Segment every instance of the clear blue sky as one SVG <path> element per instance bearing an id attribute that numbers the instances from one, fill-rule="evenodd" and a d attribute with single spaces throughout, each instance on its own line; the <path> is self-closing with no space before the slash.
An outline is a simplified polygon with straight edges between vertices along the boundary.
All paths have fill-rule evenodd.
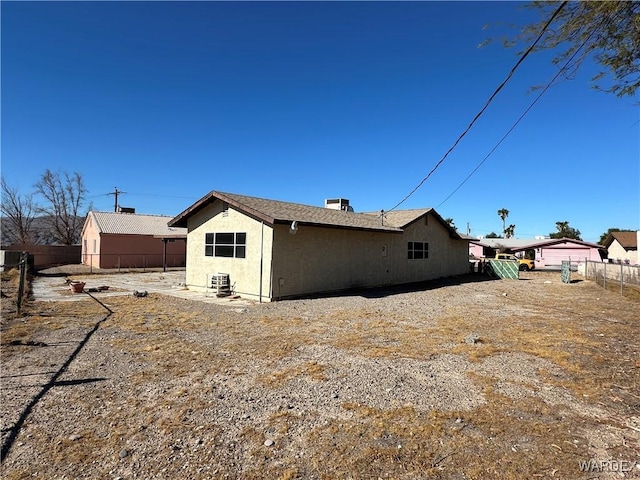
<path id="1" fill-rule="evenodd" d="M 533 14 L 512 2 L 12 2 L 2 1 L 2 176 L 23 193 L 29 192 L 44 170 L 79 172 L 84 176 L 94 210 L 113 210 L 113 187 L 125 192 L 119 203 L 142 213 L 176 215 L 213 189 L 322 207 L 325 198 L 348 197 L 356 211 L 388 210 L 407 195 L 444 155 L 518 59 L 516 49 L 504 49 L 499 42 L 478 49 L 484 39 L 501 36 L 509 30 L 499 24 L 525 24 Z M 588 81 L 596 69 L 592 64 L 550 89 L 507 139 L 462 188 L 442 203 L 494 146 L 535 98 L 528 87 L 548 82 L 557 71 L 545 53 L 529 56 L 486 112 L 434 175 L 399 208 L 435 207 L 443 217 L 451 217 L 462 232 L 469 222 L 473 236 L 502 231 L 497 209 L 507 208 L 519 239 L 555 232 L 555 221 L 568 221 L 590 242 L 610 227 L 638 229 L 640 221 L 640 116 L 636 98 L 621 99 L 591 90 Z"/>

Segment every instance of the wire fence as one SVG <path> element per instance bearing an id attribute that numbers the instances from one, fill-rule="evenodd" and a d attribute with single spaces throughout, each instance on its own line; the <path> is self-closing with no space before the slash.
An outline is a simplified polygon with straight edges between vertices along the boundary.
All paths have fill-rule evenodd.
<path id="1" fill-rule="evenodd" d="M 622 296 L 627 293 L 640 294 L 640 265 L 631 265 L 623 263 L 613 263 L 590 261 L 585 259 L 584 263 L 580 263 L 578 267 L 578 273 L 584 275 L 585 279 L 593 281 L 604 288 L 619 291 Z"/>
<path id="2" fill-rule="evenodd" d="M 185 267 L 186 263 L 186 257 L 184 253 L 178 254 L 167 253 L 166 255 L 161 253 L 131 254 L 106 254 L 82 254 L 82 264 L 87 266 L 92 270 L 107 269 L 120 271 L 125 270 L 138 269 L 144 271 L 148 269 L 165 268 Z"/>

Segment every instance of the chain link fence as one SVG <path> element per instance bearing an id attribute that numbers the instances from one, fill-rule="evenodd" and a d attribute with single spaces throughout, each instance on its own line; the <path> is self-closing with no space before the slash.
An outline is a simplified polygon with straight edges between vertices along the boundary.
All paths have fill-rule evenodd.
<path id="1" fill-rule="evenodd" d="M 605 288 L 619 291 L 621 295 L 629 294 L 640 295 L 640 265 L 630 265 L 623 263 L 613 263 L 590 261 L 586 260 L 578 265 L 578 273 L 584 276 L 586 280 L 590 280 Z"/>

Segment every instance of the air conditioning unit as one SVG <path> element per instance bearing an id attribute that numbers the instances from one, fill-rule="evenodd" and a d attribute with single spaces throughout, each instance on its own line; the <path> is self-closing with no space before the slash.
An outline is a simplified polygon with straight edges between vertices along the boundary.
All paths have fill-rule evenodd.
<path id="1" fill-rule="evenodd" d="M 334 199 L 325 199 L 325 208 L 338 210 L 350 212 L 354 211 L 350 205 L 348 199 L 340 198 L 336 198 Z"/>
<path id="2" fill-rule="evenodd" d="M 215 273 L 209 275 L 208 287 L 215 291 L 216 296 L 220 297 L 227 296 L 231 295 L 230 282 L 229 278 L 229 274 L 223 273 Z"/>

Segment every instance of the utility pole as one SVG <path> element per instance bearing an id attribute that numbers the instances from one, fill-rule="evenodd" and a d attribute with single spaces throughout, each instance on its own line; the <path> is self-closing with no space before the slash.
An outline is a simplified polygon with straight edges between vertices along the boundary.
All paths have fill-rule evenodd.
<path id="1" fill-rule="evenodd" d="M 114 186 L 115 190 L 113 193 L 108 193 L 108 195 L 113 195 L 115 196 L 114 207 L 114 212 L 117 212 L 118 210 L 118 195 L 120 194 L 124 194 L 127 192 L 119 191 L 116 186 L 115 188 Z"/>

